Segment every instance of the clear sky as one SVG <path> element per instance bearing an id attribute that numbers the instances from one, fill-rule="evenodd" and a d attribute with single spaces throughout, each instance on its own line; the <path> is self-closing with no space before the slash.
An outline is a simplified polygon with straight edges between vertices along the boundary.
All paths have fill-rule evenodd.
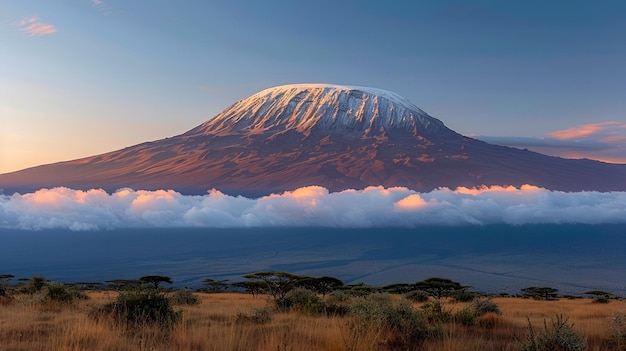
<path id="1" fill-rule="evenodd" d="M 626 163 L 626 1 L 446 1 L 307 1 L 281 0 L 220 1 L 200 0 L 173 1 L 109 0 L 0 0 L 0 174 L 36 165 L 88 156 L 182 133 L 208 119 L 236 101 L 268 87 L 292 83 L 327 83 L 369 86 L 395 91 L 461 134 L 573 157 L 587 157 Z"/>

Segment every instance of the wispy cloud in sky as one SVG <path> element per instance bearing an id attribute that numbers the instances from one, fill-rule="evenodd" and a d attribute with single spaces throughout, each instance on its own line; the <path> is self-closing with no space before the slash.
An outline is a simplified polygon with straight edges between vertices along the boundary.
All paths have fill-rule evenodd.
<path id="1" fill-rule="evenodd" d="M 17 228 L 27 230 L 62 228 L 74 230 L 92 230 L 112 228 L 163 227 L 277 227 L 304 226 L 339 227 L 416 227 L 426 225 L 544 224 L 579 223 L 583 224 L 626 223 L 626 192 L 599 193 L 595 192 L 565 193 L 527 185 L 520 188 L 510 187 L 457 188 L 453 190 L 444 188 L 421 194 L 402 187 L 393 188 L 371 187 L 361 190 L 347 190 L 331 193 L 323 187 L 313 186 L 254 199 L 226 195 L 214 189 L 203 196 L 186 196 L 172 190 L 140 191 L 125 188 L 110 195 L 102 190 L 79 191 L 66 188 L 42 189 L 33 193 L 0 196 L 0 228 Z"/>
<path id="2" fill-rule="evenodd" d="M 588 124 L 552 132 L 542 138 L 477 136 L 477 138 L 490 143 L 522 148 L 527 148 L 531 150 L 551 155 L 569 158 L 586 158 L 615 163 L 626 163 L 626 123 L 613 121 Z"/>
<path id="3" fill-rule="evenodd" d="M 58 31 L 55 26 L 51 24 L 42 22 L 40 20 L 37 16 L 32 16 L 23 19 L 16 23 L 16 25 L 19 30 L 28 34 L 31 36 L 43 36 L 52 34 Z"/>
<path id="4" fill-rule="evenodd" d="M 626 123 L 610 121 L 601 123 L 587 124 L 546 134 L 549 137 L 561 140 L 573 140 L 585 138 L 595 138 L 602 141 L 606 137 L 620 136 L 618 134 L 626 134 Z"/>

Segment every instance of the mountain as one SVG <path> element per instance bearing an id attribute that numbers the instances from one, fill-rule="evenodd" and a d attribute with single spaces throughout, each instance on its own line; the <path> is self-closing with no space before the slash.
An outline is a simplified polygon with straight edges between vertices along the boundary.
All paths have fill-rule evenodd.
<path id="1" fill-rule="evenodd" d="M 5 193 L 32 191 L 42 187 L 65 186 L 78 189 L 101 188 L 110 191 L 125 187 L 140 189 L 174 189 L 184 193 L 201 194 L 212 188 L 231 194 L 258 196 L 309 185 L 321 185 L 333 191 L 372 185 L 402 186 L 421 191 L 428 191 L 441 186 L 520 185 L 528 183 L 554 190 L 571 191 L 593 190 L 600 191 L 626 190 L 626 165 L 618 165 L 589 160 L 570 160 L 508 147 L 493 145 L 458 134 L 405 99 L 392 92 L 372 88 L 315 84 L 297 84 L 270 88 L 235 103 L 213 118 L 181 135 L 128 147 L 120 150 L 76 160 L 40 166 L 0 175 L 0 186 Z"/>

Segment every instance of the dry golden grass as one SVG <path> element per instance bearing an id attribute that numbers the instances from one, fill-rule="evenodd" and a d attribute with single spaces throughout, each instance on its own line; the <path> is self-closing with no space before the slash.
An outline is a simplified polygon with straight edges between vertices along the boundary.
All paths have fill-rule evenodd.
<path id="1" fill-rule="evenodd" d="M 350 334 L 347 317 L 306 316 L 295 312 L 273 313 L 271 321 L 265 323 L 237 320 L 238 313 L 251 314 L 254 310 L 267 307 L 267 300 L 263 297 L 254 298 L 250 295 L 233 293 L 215 294 L 197 294 L 201 300 L 199 305 L 179 307 L 183 310 L 182 321 L 170 330 L 162 330 L 156 327 L 147 327 L 137 330 L 125 330 L 106 319 L 95 319 L 89 315 L 94 308 L 112 300 L 117 295 L 113 293 L 89 292 L 90 299 L 77 302 L 72 305 L 33 302 L 26 298 L 17 299 L 9 303 L 0 304 L 0 350 L 13 351 L 64 350 L 123 351 L 146 350 L 210 350 L 220 351 L 239 350 L 296 351 L 319 350 L 343 351 L 353 344 L 355 350 L 386 350 L 388 345 L 383 342 L 381 332 L 373 329 L 364 334 Z M 443 337 L 408 348 L 423 350 L 517 350 L 519 345 L 515 337 L 524 337 L 528 317 L 537 330 L 543 330 L 544 319 L 548 321 L 560 314 L 568 316 L 576 331 L 588 340 L 588 350 L 611 350 L 616 348 L 607 342 L 610 337 L 610 317 L 614 312 L 626 311 L 626 302 L 613 300 L 608 304 L 597 304 L 588 299 L 549 301 L 539 301 L 515 298 L 494 298 L 503 315 L 488 314 L 479 318 L 475 326 L 468 327 L 452 322 L 443 325 Z M 464 304 L 447 303 L 445 307 L 454 310 L 464 308 Z"/>

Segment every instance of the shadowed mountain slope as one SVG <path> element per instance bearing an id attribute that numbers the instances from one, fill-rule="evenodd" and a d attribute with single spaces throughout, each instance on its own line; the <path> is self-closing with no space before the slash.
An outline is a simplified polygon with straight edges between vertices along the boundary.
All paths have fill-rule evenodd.
<path id="1" fill-rule="evenodd" d="M 527 183 L 555 190 L 570 191 L 594 190 L 599 191 L 626 190 L 626 165 L 617 165 L 588 160 L 569 160 L 528 151 L 489 144 L 458 134 L 405 99 L 392 92 L 372 88 L 311 84 L 299 84 L 271 88 L 235 103 L 213 118 L 184 134 L 82 159 L 40 166 L 0 175 L 0 188 L 6 193 L 32 191 L 42 187 L 65 186 L 78 189 L 101 188 L 110 191 L 125 187 L 140 189 L 174 189 L 184 193 L 201 194 L 214 187 L 230 194 L 258 196 L 309 185 L 321 185 L 332 191 L 376 185 L 403 186 L 420 191 L 428 191 L 440 186 L 521 185 Z"/>

